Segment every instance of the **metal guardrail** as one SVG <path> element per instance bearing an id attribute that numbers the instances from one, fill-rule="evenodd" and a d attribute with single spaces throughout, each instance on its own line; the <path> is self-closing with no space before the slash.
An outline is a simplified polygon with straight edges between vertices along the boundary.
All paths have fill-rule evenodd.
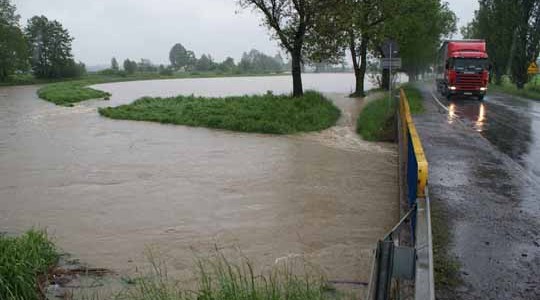
<path id="1" fill-rule="evenodd" d="M 399 106 L 397 113 L 399 153 L 400 202 L 405 203 L 401 220 L 379 243 L 375 254 L 373 268 L 368 293 L 366 299 L 373 300 L 402 299 L 435 300 L 430 206 L 428 188 L 428 163 L 418 134 L 412 118 L 407 97 L 403 89 L 400 89 Z"/>

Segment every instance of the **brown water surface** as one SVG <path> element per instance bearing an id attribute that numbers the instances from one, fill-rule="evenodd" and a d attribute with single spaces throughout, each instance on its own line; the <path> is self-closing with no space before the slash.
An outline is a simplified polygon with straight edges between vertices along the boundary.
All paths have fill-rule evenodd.
<path id="1" fill-rule="evenodd" d="M 179 93 L 216 96 L 238 94 L 289 91 L 289 77 L 233 78 L 150 81 L 104 84 L 97 87 L 113 93 L 111 101 L 88 101 L 71 108 L 57 106 L 36 98 L 37 86 L 0 88 L 0 231 L 19 233 L 33 226 L 46 227 L 63 250 L 92 265 L 111 268 L 119 272 L 131 272 L 145 261 L 143 253 L 146 246 L 158 247 L 170 260 L 169 271 L 184 274 L 191 271 L 194 251 L 207 251 L 215 244 L 225 247 L 236 246 L 260 265 L 269 265 L 283 257 L 300 255 L 321 266 L 331 279 L 368 281 L 371 252 L 375 242 L 396 222 L 398 216 L 395 149 L 392 145 L 365 143 L 354 132 L 355 118 L 364 101 L 346 98 L 341 94 L 327 94 L 345 112 L 338 125 L 320 133 L 285 136 L 247 134 L 144 122 L 110 120 L 99 116 L 95 107 L 129 102 L 141 96 L 165 96 Z M 352 74 L 309 75 L 305 80 L 307 88 L 319 88 L 323 91 L 347 93 Z"/>

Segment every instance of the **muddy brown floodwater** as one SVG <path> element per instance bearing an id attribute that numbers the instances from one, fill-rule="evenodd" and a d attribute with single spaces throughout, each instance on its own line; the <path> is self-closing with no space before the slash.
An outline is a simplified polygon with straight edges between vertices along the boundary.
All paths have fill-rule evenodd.
<path id="1" fill-rule="evenodd" d="M 351 74 L 307 75 L 305 86 L 322 90 L 345 112 L 337 126 L 319 133 L 284 136 L 249 134 L 140 122 L 111 120 L 99 116 L 96 107 L 130 102 L 141 96 L 162 96 L 178 94 L 221 95 L 286 91 L 291 86 L 288 77 L 201 79 L 152 81 L 104 84 L 97 87 L 113 93 L 111 101 L 88 101 L 71 108 L 57 106 L 36 98 L 37 86 L 0 88 L 0 232 L 19 233 L 33 226 L 46 227 L 61 249 L 92 266 L 107 267 L 121 273 L 129 273 L 146 262 L 143 253 L 147 246 L 155 247 L 168 258 L 170 274 L 191 274 L 194 252 L 211 250 L 214 244 L 224 247 L 238 247 L 258 265 L 270 265 L 282 257 L 300 255 L 320 266 L 332 280 L 369 281 L 371 251 L 377 239 L 393 226 L 398 219 L 396 153 L 394 145 L 365 143 L 354 132 L 355 117 L 365 101 L 350 99 L 332 92 L 348 93 L 353 82 Z"/>

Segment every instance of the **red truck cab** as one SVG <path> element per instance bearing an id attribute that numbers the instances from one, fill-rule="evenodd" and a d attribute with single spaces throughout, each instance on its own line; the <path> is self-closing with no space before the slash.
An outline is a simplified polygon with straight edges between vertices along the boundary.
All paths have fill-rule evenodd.
<path id="1" fill-rule="evenodd" d="M 438 53 L 437 64 L 437 73 L 436 78 L 438 90 L 449 99 L 455 95 L 465 95 L 476 96 L 482 101 L 487 91 L 489 76 L 489 69 L 488 56 L 486 50 L 486 44 L 484 40 L 449 40 L 444 42 Z"/>

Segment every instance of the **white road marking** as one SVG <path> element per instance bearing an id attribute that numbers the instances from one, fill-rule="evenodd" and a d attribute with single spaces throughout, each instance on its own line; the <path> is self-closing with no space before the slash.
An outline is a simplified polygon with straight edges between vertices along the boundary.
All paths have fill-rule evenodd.
<path id="1" fill-rule="evenodd" d="M 437 98 L 433 92 L 434 91 L 430 91 L 431 95 L 436 102 L 437 103 L 444 109 L 447 111 L 449 111 L 449 109 Z"/>

